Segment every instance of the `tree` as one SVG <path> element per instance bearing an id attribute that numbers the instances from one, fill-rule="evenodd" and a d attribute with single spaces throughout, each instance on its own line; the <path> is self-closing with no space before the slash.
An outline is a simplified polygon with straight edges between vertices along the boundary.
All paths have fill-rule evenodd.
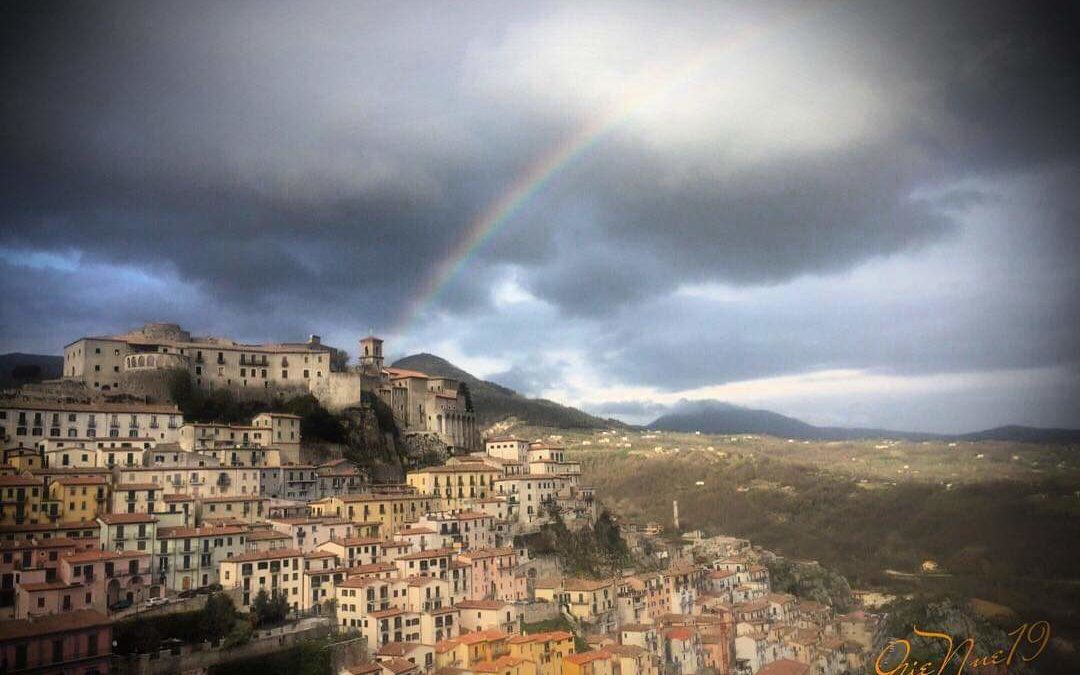
<path id="1" fill-rule="evenodd" d="M 11 376 L 14 380 L 23 382 L 34 381 L 41 379 L 42 371 L 41 366 L 34 364 L 21 364 L 15 366 L 11 371 Z"/>
<path id="2" fill-rule="evenodd" d="M 474 412 L 473 403 L 470 390 L 467 383 L 463 381 L 459 383 L 458 392 L 464 400 L 466 412 Z"/>
<path id="3" fill-rule="evenodd" d="M 348 370 L 349 354 L 345 350 L 331 347 L 330 356 L 330 369 L 334 372 L 344 372 Z"/>
<path id="4" fill-rule="evenodd" d="M 250 612 L 254 617 L 257 624 L 262 624 L 269 611 L 270 601 L 270 597 L 265 589 L 261 589 L 257 594 L 252 602 Z"/>
<path id="5" fill-rule="evenodd" d="M 288 601 L 284 594 L 275 593 L 271 595 L 264 589 L 259 591 L 252 603 L 251 613 L 255 618 L 258 625 L 270 625 L 282 622 L 287 616 L 289 609 Z"/>
<path id="6" fill-rule="evenodd" d="M 201 623 L 202 631 L 208 640 L 217 640 L 229 634 L 233 629 L 236 622 L 236 611 L 232 599 L 224 593 L 216 593 L 209 596 L 203 611 L 203 615 Z"/>

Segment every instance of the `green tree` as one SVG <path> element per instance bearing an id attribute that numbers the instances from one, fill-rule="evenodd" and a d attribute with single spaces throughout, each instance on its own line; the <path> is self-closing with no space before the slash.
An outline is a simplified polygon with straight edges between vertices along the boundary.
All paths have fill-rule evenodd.
<path id="1" fill-rule="evenodd" d="M 232 599 L 224 593 L 215 593 L 209 597 L 203 611 L 203 615 L 201 623 L 201 629 L 206 638 L 210 640 L 216 640 L 224 637 L 232 631 L 236 622 L 236 611 Z"/>
<path id="2" fill-rule="evenodd" d="M 251 613 L 258 625 L 272 625 L 284 621 L 288 614 L 289 606 L 287 597 L 282 593 L 269 594 L 264 589 L 259 591 L 252 603 Z"/>

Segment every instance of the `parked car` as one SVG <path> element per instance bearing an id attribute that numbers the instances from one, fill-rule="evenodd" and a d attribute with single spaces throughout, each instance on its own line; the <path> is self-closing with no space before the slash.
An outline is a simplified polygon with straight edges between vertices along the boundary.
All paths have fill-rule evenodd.
<path id="1" fill-rule="evenodd" d="M 197 593 L 197 589 L 188 589 L 181 591 L 178 595 L 178 597 L 184 599 L 191 598 L 195 597 Z"/>
<path id="2" fill-rule="evenodd" d="M 208 586 L 211 592 L 218 592 L 223 590 L 223 586 L 219 583 L 213 583 Z"/>
<path id="3" fill-rule="evenodd" d="M 145 605 L 148 608 L 163 606 L 169 603 L 167 597 L 153 597 L 146 600 Z"/>
<path id="4" fill-rule="evenodd" d="M 133 604 L 131 599 L 125 599 L 119 600 L 108 607 L 110 611 L 120 611 L 129 608 Z"/>

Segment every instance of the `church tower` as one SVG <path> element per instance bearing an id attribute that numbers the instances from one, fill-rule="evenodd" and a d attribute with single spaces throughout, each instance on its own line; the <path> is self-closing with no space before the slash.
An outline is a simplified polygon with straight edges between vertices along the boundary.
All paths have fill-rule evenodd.
<path id="1" fill-rule="evenodd" d="M 374 336 L 369 336 L 360 340 L 360 345 L 359 360 L 361 369 L 366 371 L 372 369 L 378 372 L 382 370 L 383 366 L 383 355 L 382 350 L 383 340 Z"/>

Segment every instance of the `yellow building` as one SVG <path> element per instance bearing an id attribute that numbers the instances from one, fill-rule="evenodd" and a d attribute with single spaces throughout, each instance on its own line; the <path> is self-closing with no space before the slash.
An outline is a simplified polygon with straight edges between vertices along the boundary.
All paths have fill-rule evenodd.
<path id="1" fill-rule="evenodd" d="M 44 495 L 44 489 L 41 480 L 28 475 L 6 475 L 0 477 L 0 525 L 18 525 L 44 523 L 48 521 L 46 513 L 42 510 L 42 502 Z"/>
<path id="2" fill-rule="evenodd" d="M 502 656 L 492 661 L 486 661 L 475 664 L 470 668 L 473 673 L 489 675 L 536 675 L 537 671 L 533 662 L 512 656 Z"/>
<path id="3" fill-rule="evenodd" d="M 303 553 L 296 549 L 278 549 L 263 551 L 250 551 L 221 561 L 219 565 L 220 583 L 226 588 L 242 588 L 238 610 L 250 611 L 251 604 L 261 589 L 276 595 L 283 595 L 287 600 L 291 609 L 298 610 L 302 608 L 301 592 L 304 583 L 301 577 L 303 570 Z"/>
<path id="4" fill-rule="evenodd" d="M 594 580 L 569 578 L 559 581 L 538 581 L 535 588 L 536 599 L 556 603 L 568 608 L 569 612 L 580 621 L 597 624 L 602 628 L 613 621 L 616 595 L 613 582 L 609 580 Z"/>
<path id="5" fill-rule="evenodd" d="M 441 510 L 441 501 L 431 495 L 395 493 L 397 494 L 375 494 L 336 496 L 313 502 L 309 506 L 312 517 L 335 516 L 359 523 L 379 523 L 379 537 L 388 538 L 407 524 L 416 522 L 426 513 Z"/>
<path id="6" fill-rule="evenodd" d="M 49 484 L 48 502 L 47 506 L 50 518 L 66 522 L 85 522 L 94 521 L 98 515 L 108 513 L 109 505 L 108 482 L 104 476 L 73 476 L 54 478 Z"/>
<path id="7" fill-rule="evenodd" d="M 575 653 L 574 635 L 566 631 L 549 632 L 515 636 L 510 638 L 508 642 L 510 655 L 516 657 L 530 661 L 535 665 L 536 675 L 561 675 L 563 659 Z"/>
<path id="8" fill-rule="evenodd" d="M 7 449 L 3 452 L 4 464 L 12 466 L 18 472 L 40 470 L 43 466 L 43 460 L 39 452 L 33 448 L 19 447 Z"/>
<path id="9" fill-rule="evenodd" d="M 502 469 L 479 462 L 466 463 L 431 467 L 419 471 L 411 472 L 407 475 L 407 483 L 421 493 L 443 499 L 448 509 L 462 508 L 471 500 L 486 498 L 495 494 L 494 481 L 503 475 Z"/>
<path id="10" fill-rule="evenodd" d="M 451 666 L 469 670 L 476 664 L 493 661 L 509 654 L 508 641 L 510 636 L 502 631 L 494 629 L 462 634 L 455 639 L 436 644 L 436 656 L 437 664 Z"/>
<path id="11" fill-rule="evenodd" d="M 583 653 L 570 655 L 563 660 L 562 667 L 562 675 L 612 675 L 613 669 L 611 655 L 605 651 L 589 651 Z"/>

